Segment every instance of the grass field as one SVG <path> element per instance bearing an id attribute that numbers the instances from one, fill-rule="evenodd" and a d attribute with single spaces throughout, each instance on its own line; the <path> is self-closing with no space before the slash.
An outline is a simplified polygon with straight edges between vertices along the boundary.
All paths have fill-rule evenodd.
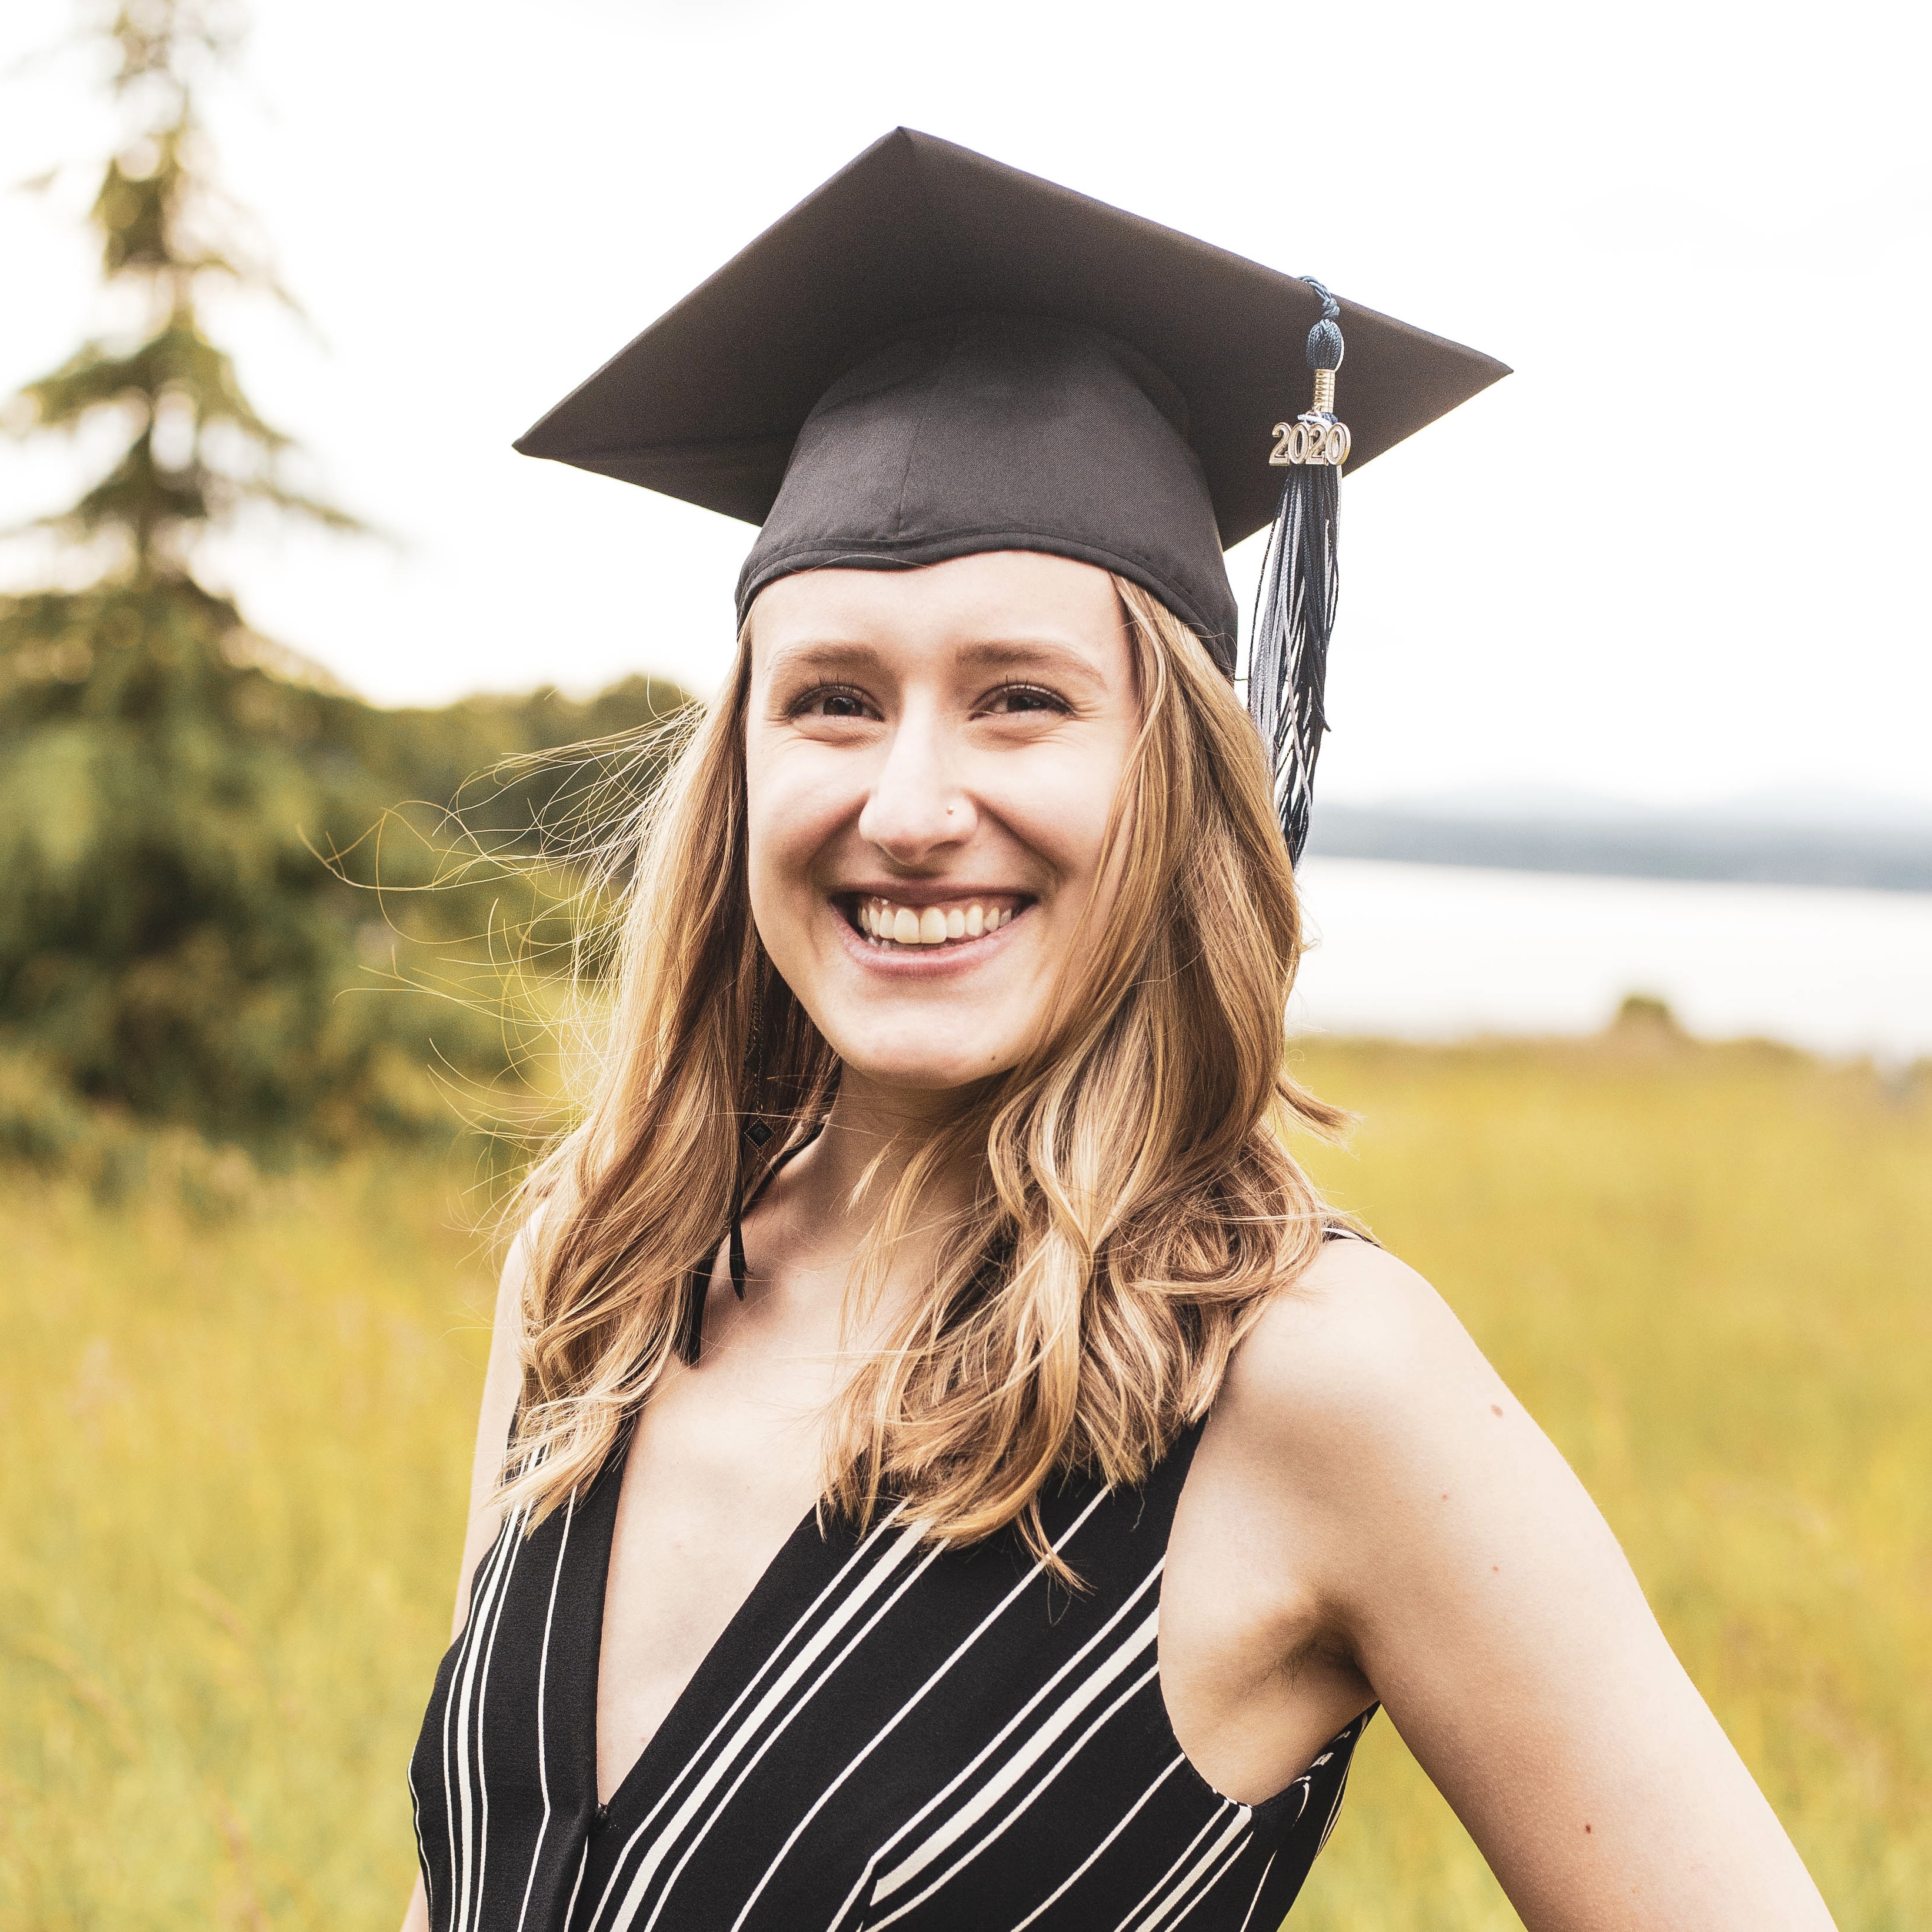
<path id="1" fill-rule="evenodd" d="M 279 1186 L 238 1216 L 211 1222 L 158 1200 L 105 1210 L 59 1184 L 0 1178 L 0 1924 L 14 1932 L 131 1928 L 386 1928 L 398 1917 L 412 1862 L 402 1768 L 446 1628 L 489 1292 L 459 1166 L 374 1158 Z M 1308 1078 L 1363 1117 L 1352 1149 L 1316 1158 L 1334 1193 L 1435 1280 L 1592 1487 L 1625 1544 L 1674 1642 L 1798 1841 L 1846 1932 L 1906 1932 L 1932 1918 L 1932 1091 L 1760 1048 L 1692 1048 L 1641 1035 L 1591 1043 L 1442 1050 L 1335 1044 L 1309 1051 Z M 1385 1720 L 1371 1728 L 1345 1815 L 1293 1922 L 1313 1932 L 1460 1932 L 1517 1922 Z"/>

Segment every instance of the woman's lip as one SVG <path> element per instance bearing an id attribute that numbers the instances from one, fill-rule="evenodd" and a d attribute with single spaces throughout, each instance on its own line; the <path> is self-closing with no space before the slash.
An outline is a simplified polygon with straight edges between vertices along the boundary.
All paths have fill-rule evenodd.
<path id="1" fill-rule="evenodd" d="M 901 944 L 957 946 L 1008 925 L 1034 902 L 1024 894 L 983 892 L 928 900 L 922 907 L 884 895 L 836 895 L 832 902 L 843 918 L 866 939 Z"/>
<path id="2" fill-rule="evenodd" d="M 934 881 L 921 884 L 890 881 L 850 885 L 836 890 L 830 896 L 836 902 L 856 902 L 868 898 L 883 899 L 918 910 L 932 905 L 965 904 L 976 899 L 984 904 L 1010 902 L 1016 911 L 1033 902 L 1034 896 L 1017 888 L 962 885 Z"/>
<path id="3" fill-rule="evenodd" d="M 1017 908 L 1012 917 L 995 932 L 932 945 L 904 945 L 875 941 L 862 934 L 841 908 L 836 922 L 844 946 L 850 957 L 867 969 L 892 976 L 932 977 L 969 968 L 987 959 L 1001 947 L 1034 902 L 1028 899 Z"/>

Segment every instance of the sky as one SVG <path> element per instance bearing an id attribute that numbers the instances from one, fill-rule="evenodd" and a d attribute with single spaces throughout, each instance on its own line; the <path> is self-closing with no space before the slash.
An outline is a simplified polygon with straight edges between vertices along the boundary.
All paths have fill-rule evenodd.
<path id="1" fill-rule="evenodd" d="M 969 8 L 757 0 L 256 0 L 247 44 L 207 106 L 226 188 L 250 209 L 308 324 L 257 304 L 220 307 L 214 321 L 262 412 L 302 440 L 328 493 L 389 534 L 380 544 L 250 529 L 208 559 L 258 629 L 308 654 L 372 700 L 411 704 L 551 682 L 579 693 L 644 668 L 708 694 L 724 672 L 746 525 L 515 454 L 510 441 L 562 394 L 847 160 L 896 124 L 921 128 L 1195 234 L 1502 358 L 1517 373 L 1346 481 L 1323 792 L 1357 801 L 1480 787 L 1564 788 L 1660 803 L 1852 793 L 1932 801 L 1932 616 L 1928 616 L 1931 156 L 1916 94 L 1928 52 L 1924 10 L 1897 4 L 1411 4 L 980 0 Z M 83 166 L 44 194 L 0 196 L 0 391 L 52 367 L 97 319 Z M 0 182 L 101 157 L 111 127 L 81 57 L 22 62 L 70 30 L 68 0 L 15 0 L 0 14 Z M 0 521 L 58 504 L 89 452 L 0 448 Z M 1252 543 L 1229 559 L 1244 607 L 1259 562 Z"/>

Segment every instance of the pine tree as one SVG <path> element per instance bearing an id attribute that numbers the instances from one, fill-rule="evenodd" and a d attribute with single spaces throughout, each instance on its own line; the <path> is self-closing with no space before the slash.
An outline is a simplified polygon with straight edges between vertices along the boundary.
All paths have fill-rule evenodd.
<path id="1" fill-rule="evenodd" d="M 503 939 L 568 939 L 569 887 L 531 871 L 532 826 L 598 766 L 596 758 L 520 766 L 506 782 L 472 787 L 469 832 L 441 818 L 470 775 L 513 755 L 646 725 L 689 702 L 674 685 L 639 676 L 582 704 L 545 689 L 524 699 L 472 699 L 437 710 L 384 712 L 358 700 L 257 634 L 200 569 L 208 536 L 257 506 L 350 530 L 354 520 L 289 482 L 290 444 L 249 403 L 232 361 L 203 329 L 206 296 L 221 284 L 281 297 L 271 275 L 226 239 L 237 224 L 215 189 L 195 88 L 233 44 L 209 0 L 123 0 L 105 20 L 125 134 L 92 202 L 106 304 L 124 326 L 95 338 L 13 400 L 5 425 L 18 434 L 62 436 L 104 418 L 122 427 L 121 454 L 70 507 L 33 526 L 66 554 L 63 586 L 0 598 L 0 1150 L 39 1154 L 104 1118 L 169 1124 L 262 1154 L 343 1144 L 370 1130 L 413 1132 L 450 1121 L 427 1068 L 488 1080 L 504 1075 L 518 1050 L 490 1004 Z M 434 949 L 400 976 L 364 970 L 412 935 Z M 368 835 L 412 797 L 432 808 L 379 843 Z M 628 765 L 634 783 L 658 769 L 648 752 Z M 478 851 L 520 855 L 508 868 L 478 861 Z M 466 883 L 430 893 L 410 890 L 454 874 Z"/>
<path id="2" fill-rule="evenodd" d="M 231 359 L 203 333 L 197 304 L 214 280 L 263 292 L 293 307 L 270 274 L 220 242 L 224 206 L 212 179 L 190 81 L 195 69 L 220 58 L 231 44 L 202 0 L 133 0 L 120 8 L 109 30 L 120 58 L 111 85 L 128 124 L 128 140 L 106 168 L 89 218 L 101 241 L 104 283 L 119 306 L 140 319 L 125 344 L 92 339 L 58 369 L 24 388 L 16 403 L 28 428 L 68 431 L 104 410 L 128 418 L 131 432 L 121 460 L 70 508 L 43 525 L 82 545 L 112 544 L 118 576 L 142 584 L 184 580 L 197 538 L 250 502 L 264 502 L 339 529 L 356 527 L 341 510 L 286 486 L 277 474 L 291 442 L 260 418 L 244 393 Z"/>
<path id="3" fill-rule="evenodd" d="M 204 332 L 202 307 L 214 284 L 274 290 L 268 274 L 224 244 L 195 86 L 228 44 L 203 0 L 126 0 L 106 26 L 119 56 L 112 82 L 125 132 L 92 205 L 108 308 L 131 326 L 96 337 L 14 399 L 7 424 L 16 434 L 65 435 L 106 417 L 124 428 L 120 455 L 70 508 L 40 523 L 82 584 L 0 598 L 0 1046 L 29 1050 L 50 1076 L 84 1100 L 263 1150 L 302 1141 L 339 1142 L 372 1121 L 400 1124 L 420 1047 L 400 1045 L 395 1009 L 336 997 L 355 975 L 355 932 L 370 914 L 315 854 L 352 844 L 388 802 L 364 755 L 378 714 L 314 677 L 251 631 L 232 599 L 196 573 L 206 536 L 257 504 L 346 530 L 352 520 L 285 480 L 290 445 L 249 403 L 230 358 Z"/>

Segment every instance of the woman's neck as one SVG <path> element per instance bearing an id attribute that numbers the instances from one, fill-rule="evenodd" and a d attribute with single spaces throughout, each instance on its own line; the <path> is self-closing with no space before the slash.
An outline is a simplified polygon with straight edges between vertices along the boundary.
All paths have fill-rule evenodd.
<path id="1" fill-rule="evenodd" d="M 847 1068 L 822 1132 L 775 1179 L 768 1196 L 771 1231 L 807 1266 L 829 1268 L 841 1276 L 885 1210 L 909 1165 L 958 1112 L 958 1095 L 882 1087 Z M 928 1278 L 944 1226 L 971 1199 L 974 1178 L 968 1164 L 956 1162 L 928 1176 L 920 1186 L 918 1200 L 893 1247 L 888 1272 L 896 1282 L 908 1287 Z M 758 1220 L 766 1221 L 766 1203 L 760 1202 Z"/>
<path id="2" fill-rule="evenodd" d="M 842 1072 L 840 1084 L 818 1146 L 813 1149 L 814 1180 L 824 1188 L 827 1206 L 834 1196 L 868 1226 L 876 1216 L 913 1160 L 958 1112 L 956 1094 L 882 1086 L 848 1068 Z M 922 1191 L 922 1219 L 963 1206 L 972 1192 L 970 1175 L 962 1171 L 934 1174 Z"/>

